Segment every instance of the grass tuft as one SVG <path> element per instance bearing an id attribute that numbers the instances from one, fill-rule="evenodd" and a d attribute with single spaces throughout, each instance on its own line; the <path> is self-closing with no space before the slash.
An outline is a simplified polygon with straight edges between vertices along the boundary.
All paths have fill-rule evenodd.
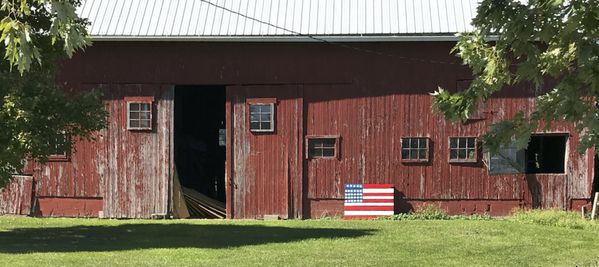
<path id="1" fill-rule="evenodd" d="M 396 214 L 391 216 L 380 218 L 383 220 L 457 220 L 455 219 L 464 220 L 492 220 L 492 217 L 486 214 L 464 215 L 456 215 L 452 216 L 448 215 L 447 211 L 436 205 L 432 204 L 426 204 L 419 207 L 414 211 L 408 213 L 404 213 Z"/>
<path id="2" fill-rule="evenodd" d="M 554 209 L 536 210 L 538 209 L 532 210 L 519 209 L 514 211 L 512 216 L 510 219 L 514 221 L 533 224 L 549 226 L 563 227 L 571 229 L 592 229 L 599 230 L 599 224 L 581 217 L 581 215 L 575 212 Z"/>

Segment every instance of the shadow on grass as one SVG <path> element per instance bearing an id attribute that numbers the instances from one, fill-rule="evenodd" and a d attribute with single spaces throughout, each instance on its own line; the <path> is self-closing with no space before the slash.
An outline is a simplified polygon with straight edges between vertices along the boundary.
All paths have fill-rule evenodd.
<path id="1" fill-rule="evenodd" d="M 275 227 L 256 225 L 204 225 L 182 224 L 125 224 L 116 226 L 82 226 L 43 228 L 19 228 L 6 232 L 0 232 L 0 253 L 64 252 L 91 251 L 113 251 L 155 248 L 209 248 L 214 249 L 276 243 L 285 243 L 310 239 L 355 238 L 372 234 L 374 230 L 343 229 L 325 228 L 301 228 Z"/>

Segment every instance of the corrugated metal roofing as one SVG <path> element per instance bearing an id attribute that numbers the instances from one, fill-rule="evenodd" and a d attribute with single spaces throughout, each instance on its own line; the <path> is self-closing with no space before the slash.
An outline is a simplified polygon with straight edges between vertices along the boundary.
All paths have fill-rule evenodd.
<path id="1" fill-rule="evenodd" d="M 164 38 L 231 39 L 247 37 L 290 37 L 305 36 L 354 37 L 367 38 L 375 36 L 451 36 L 455 33 L 471 30 L 470 23 L 476 12 L 477 0 L 136 0 L 84 0 L 78 11 L 81 17 L 87 18 L 91 21 L 90 32 L 94 39 L 129 38 L 133 39 L 154 38 Z"/>

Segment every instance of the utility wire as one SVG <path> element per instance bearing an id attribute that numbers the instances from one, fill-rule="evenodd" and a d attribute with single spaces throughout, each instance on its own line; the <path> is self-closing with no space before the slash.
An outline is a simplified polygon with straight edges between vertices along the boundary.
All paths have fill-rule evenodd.
<path id="1" fill-rule="evenodd" d="M 384 56 L 397 58 L 407 60 L 424 63 L 438 64 L 455 65 L 463 65 L 459 63 L 444 61 L 424 59 L 419 58 L 407 57 L 373 50 L 369 49 L 352 46 L 344 43 L 331 42 L 325 39 L 308 34 L 303 34 L 299 32 L 292 30 L 264 21 L 249 16 L 214 3 L 208 0 L 199 0 L 212 6 L 242 17 L 274 28 L 280 30 L 287 32 L 294 36 L 304 37 L 320 42 L 332 45 L 367 53 L 375 54 L 380 56 Z"/>

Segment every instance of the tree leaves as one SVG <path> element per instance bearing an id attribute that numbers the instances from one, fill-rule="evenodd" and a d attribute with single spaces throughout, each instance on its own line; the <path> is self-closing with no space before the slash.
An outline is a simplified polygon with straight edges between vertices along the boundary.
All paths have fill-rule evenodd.
<path id="1" fill-rule="evenodd" d="M 532 132 L 543 124 L 547 130 L 553 121 L 565 121 L 574 123 L 581 136 L 579 151 L 583 151 L 592 146 L 599 144 L 599 118 L 595 101 L 599 95 L 599 0 L 529 0 L 528 3 L 515 0 L 484 0 L 479 4 L 477 17 L 473 20 L 474 32 L 462 34 L 454 50 L 472 70 L 475 77 L 469 88 L 464 91 L 451 94 L 440 88 L 434 95 L 434 109 L 441 111 L 448 120 L 467 119 L 475 109 L 478 99 L 485 101 L 495 93 L 506 88 L 527 87 L 539 93 L 536 103 L 536 109 L 530 114 L 519 114 L 510 119 L 491 126 L 484 138 L 487 148 L 492 151 L 516 138 L 519 144 L 526 144 Z M 494 38 L 494 42 L 485 41 Z"/>
<path id="2" fill-rule="evenodd" d="M 0 189 L 9 182 L 12 175 L 21 171 L 26 157 L 44 163 L 56 150 L 71 151 L 73 141 L 92 138 L 94 132 L 104 127 L 106 115 L 99 92 L 67 93 L 64 88 L 56 84 L 55 69 L 59 60 L 69 57 L 89 44 L 89 38 L 85 27 L 86 21 L 77 17 L 75 8 L 80 2 L 71 0 L 0 0 L 0 42 L 0 54 L 4 55 L 5 60 L 0 61 L 0 148 Z"/>
<path id="3" fill-rule="evenodd" d="M 85 28 L 87 24 L 85 20 L 79 18 L 76 13 L 76 7 L 79 3 L 78 1 L 66 0 L 22 0 L 17 2 L 8 0 L 1 0 L 0 8 L 0 12 L 3 16 L 0 22 L 0 42 L 4 43 L 5 49 L 4 57 L 9 61 L 11 67 L 16 67 L 20 73 L 28 71 L 33 63 L 42 64 L 42 54 L 40 50 L 39 39 L 50 39 L 52 44 L 61 43 L 65 54 L 69 57 L 76 51 L 85 47 L 91 42 Z M 41 19 L 50 22 L 51 28 L 42 27 L 39 23 L 35 23 L 35 19 L 40 19 L 36 13 L 42 13 L 46 16 Z"/>

